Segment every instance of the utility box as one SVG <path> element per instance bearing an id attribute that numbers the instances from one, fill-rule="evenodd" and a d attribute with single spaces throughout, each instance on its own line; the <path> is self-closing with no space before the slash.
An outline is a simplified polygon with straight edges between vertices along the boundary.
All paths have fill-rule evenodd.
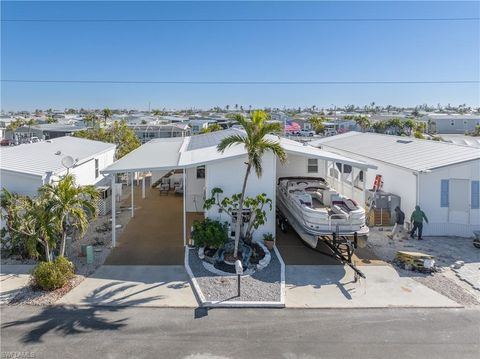
<path id="1" fill-rule="evenodd" d="M 371 210 L 376 213 L 373 218 L 370 216 L 371 225 L 394 225 L 396 217 L 394 209 L 398 206 L 401 208 L 401 200 L 400 196 L 392 193 L 380 191 L 374 192 L 373 190 L 369 190 L 367 196 L 367 203 L 372 203 Z"/>

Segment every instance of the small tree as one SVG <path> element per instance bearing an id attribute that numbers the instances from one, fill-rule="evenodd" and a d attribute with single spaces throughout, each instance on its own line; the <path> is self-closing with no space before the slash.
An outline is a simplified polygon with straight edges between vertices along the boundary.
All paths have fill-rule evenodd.
<path id="1" fill-rule="evenodd" d="M 254 231 L 262 225 L 266 223 L 267 214 L 265 209 L 268 208 L 271 212 L 272 208 L 272 200 L 268 198 L 266 194 L 262 193 L 254 197 L 246 197 L 243 202 L 244 208 L 249 210 L 248 221 L 240 236 L 247 241 L 252 241 Z M 235 216 L 238 222 L 243 222 L 243 217 L 239 219 L 239 214 L 244 212 L 239 210 L 239 202 L 241 197 L 241 193 L 235 194 L 230 197 L 225 196 L 221 197 L 223 194 L 223 190 L 217 187 L 212 189 L 211 193 L 211 197 L 206 199 L 204 206 L 207 210 L 217 205 L 219 213 L 225 213 L 232 220 Z"/>
<path id="2" fill-rule="evenodd" d="M 413 131 L 417 126 L 417 122 L 412 119 L 408 119 L 403 122 L 403 128 L 404 128 L 408 131 L 408 135 L 411 135 Z"/>
<path id="3" fill-rule="evenodd" d="M 108 119 L 112 117 L 113 113 L 112 112 L 109 108 L 104 108 L 106 109 L 103 109 L 102 113 L 104 120 L 104 124 L 106 125 Z"/>
<path id="4" fill-rule="evenodd" d="M 360 127 L 362 132 L 364 132 L 368 129 L 370 128 L 371 124 L 370 119 L 366 116 L 358 116 L 354 118 L 354 120 L 359 127 Z"/>
<path id="5" fill-rule="evenodd" d="M 327 119 L 323 116 L 317 117 L 319 116 L 311 116 L 309 120 L 314 130 L 317 134 L 319 133 L 323 133 L 325 129 L 325 127 L 324 123 L 326 120 Z"/>
<path id="6" fill-rule="evenodd" d="M 224 129 L 217 123 L 214 123 L 209 126 L 205 128 L 201 128 L 203 129 L 199 132 L 202 134 L 207 133 L 219 131 Z"/>
<path id="7" fill-rule="evenodd" d="M 46 184 L 39 189 L 40 195 L 45 198 L 47 205 L 47 210 L 55 214 L 56 220 L 58 221 L 57 226 L 61 231 L 60 239 L 60 256 L 65 256 L 66 246 L 66 239 L 69 228 L 75 228 L 79 233 L 81 238 L 88 227 L 89 219 L 97 216 L 97 209 L 95 201 L 98 199 L 99 195 L 93 186 L 77 186 L 73 175 L 67 175 L 55 184 Z"/>

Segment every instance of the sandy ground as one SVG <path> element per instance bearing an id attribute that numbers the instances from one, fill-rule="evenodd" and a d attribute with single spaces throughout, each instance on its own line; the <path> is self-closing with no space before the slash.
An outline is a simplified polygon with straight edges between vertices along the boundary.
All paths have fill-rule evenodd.
<path id="1" fill-rule="evenodd" d="M 415 239 L 403 240 L 390 240 L 387 236 L 390 232 L 390 228 L 371 228 L 368 246 L 376 255 L 387 262 L 392 263 L 397 251 L 415 251 L 433 255 L 437 264 L 440 268 L 440 271 L 432 274 L 424 274 L 395 267 L 398 273 L 402 276 L 410 277 L 430 288 L 446 296 L 460 304 L 467 306 L 473 306 L 480 305 L 480 291 L 474 288 L 461 278 L 449 267 L 457 261 L 463 261 L 466 263 L 477 264 L 480 268 L 480 250 L 475 248 L 472 244 L 472 238 L 450 237 L 425 237 L 421 242 Z"/>

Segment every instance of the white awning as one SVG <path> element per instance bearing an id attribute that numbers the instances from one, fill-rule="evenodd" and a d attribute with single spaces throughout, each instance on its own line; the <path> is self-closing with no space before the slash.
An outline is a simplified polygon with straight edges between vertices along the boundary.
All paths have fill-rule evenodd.
<path id="1" fill-rule="evenodd" d="M 102 171 L 102 173 L 113 173 L 136 172 L 157 171 L 188 168 L 218 161 L 245 156 L 246 152 L 242 145 L 233 145 L 222 153 L 217 150 L 217 145 L 224 137 L 233 133 L 244 134 L 239 130 L 229 129 L 229 130 L 214 132 L 210 134 L 198 135 L 192 137 L 157 139 L 148 142 L 117 161 Z M 268 134 L 268 140 L 279 141 L 287 153 L 306 157 L 338 162 L 365 169 L 377 167 L 363 162 L 323 150 L 291 140 Z"/>

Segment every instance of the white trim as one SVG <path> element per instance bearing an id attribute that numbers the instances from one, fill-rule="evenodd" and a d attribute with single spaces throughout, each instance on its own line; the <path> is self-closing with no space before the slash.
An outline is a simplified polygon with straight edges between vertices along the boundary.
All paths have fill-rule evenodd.
<path id="1" fill-rule="evenodd" d="M 186 200 L 186 170 L 184 167 L 183 172 L 183 185 L 182 183 L 183 191 L 183 243 L 186 248 L 186 245 Z"/>
<path id="2" fill-rule="evenodd" d="M 115 247 L 116 245 L 116 190 L 115 179 L 116 175 L 112 173 L 111 178 L 111 189 L 112 203 L 111 207 L 112 215 L 112 246 Z"/>

